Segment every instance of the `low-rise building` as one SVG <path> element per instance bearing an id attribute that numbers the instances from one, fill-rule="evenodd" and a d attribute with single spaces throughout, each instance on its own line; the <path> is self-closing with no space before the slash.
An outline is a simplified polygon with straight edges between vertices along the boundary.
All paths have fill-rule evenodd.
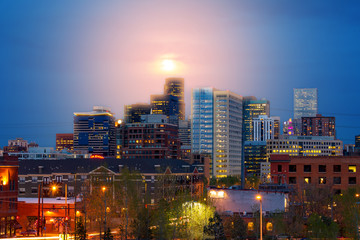
<path id="1" fill-rule="evenodd" d="M 17 209 L 18 187 L 18 161 L 17 157 L 9 156 L 5 153 L 4 156 L 0 157 L 0 236 L 7 237 L 11 237 L 15 236 L 16 229 L 20 227 L 16 219 L 18 213 Z"/>
<path id="2" fill-rule="evenodd" d="M 270 154 L 283 154 L 293 156 L 343 156 L 343 144 L 341 140 L 337 140 L 333 137 L 311 136 L 284 136 L 279 139 L 275 139 L 267 140 L 267 157 L 269 160 Z"/>
<path id="3" fill-rule="evenodd" d="M 339 192 L 348 188 L 357 186 L 360 182 L 360 156 L 314 156 L 310 157 L 300 156 L 278 155 L 271 155 L 270 159 L 271 167 L 271 179 L 273 183 L 280 184 L 288 184 L 296 188 L 302 188 L 307 185 L 315 185 L 318 187 L 331 187 L 334 191 Z"/>

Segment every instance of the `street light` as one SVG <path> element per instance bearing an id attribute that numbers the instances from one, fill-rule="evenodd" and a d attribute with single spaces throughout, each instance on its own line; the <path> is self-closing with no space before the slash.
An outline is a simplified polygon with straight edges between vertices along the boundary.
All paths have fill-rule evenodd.
<path id="1" fill-rule="evenodd" d="M 106 229 L 106 219 L 107 221 L 106 216 L 107 218 L 106 213 L 107 213 L 106 209 L 107 211 L 106 200 L 106 194 L 105 190 L 106 192 L 106 187 L 104 187 L 106 186 L 102 187 L 102 190 L 104 194 L 104 206 L 105 204 L 104 209 L 104 213 L 105 211 L 104 218 L 104 235 L 105 237 Z"/>
<path id="2" fill-rule="evenodd" d="M 256 194 L 256 199 L 259 200 L 260 204 L 260 240 L 262 240 L 262 197 L 259 193 L 257 196 Z"/>
<path id="3" fill-rule="evenodd" d="M 359 199 L 360 195 L 360 194 L 356 193 L 355 196 L 356 200 L 355 205 L 356 217 L 356 239 L 359 239 L 359 231 L 358 216 L 358 207 L 357 209 L 356 205 L 359 205 L 360 203 L 360 202 L 356 201 Z"/>

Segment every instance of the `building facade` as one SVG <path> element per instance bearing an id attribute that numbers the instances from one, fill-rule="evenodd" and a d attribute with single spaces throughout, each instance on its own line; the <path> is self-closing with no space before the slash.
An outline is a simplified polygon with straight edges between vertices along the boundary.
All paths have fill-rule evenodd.
<path id="1" fill-rule="evenodd" d="M 270 154 L 283 154 L 293 156 L 343 156 L 343 144 L 341 140 L 335 140 L 334 137 L 305 136 L 284 136 L 283 138 L 277 139 L 267 140 L 267 157 L 269 160 Z"/>
<path id="2" fill-rule="evenodd" d="M 335 117 L 327 117 L 320 115 L 322 114 L 317 114 L 316 117 L 303 117 L 301 118 L 302 124 L 302 135 L 305 136 L 332 136 L 336 137 L 335 124 Z"/>
<path id="3" fill-rule="evenodd" d="M 266 115 L 261 115 L 253 119 L 253 141 L 265 141 L 269 139 L 278 139 L 280 134 L 280 117 L 269 117 Z"/>
<path id="4" fill-rule="evenodd" d="M 294 119 L 301 119 L 301 117 L 315 117 L 318 113 L 318 92 L 317 88 L 295 88 L 294 91 Z"/>
<path id="5" fill-rule="evenodd" d="M 355 148 L 360 150 L 360 135 L 356 135 L 358 136 L 355 136 Z"/>
<path id="6" fill-rule="evenodd" d="M 141 115 L 146 115 L 151 113 L 151 108 L 150 104 L 140 103 L 136 104 L 126 105 L 124 107 L 124 121 L 127 123 L 137 123 L 141 122 Z"/>
<path id="7" fill-rule="evenodd" d="M 5 155 L 0 158 L 0 204 L 0 235 L 3 236 L 11 237 L 15 236 L 16 230 L 19 227 L 16 218 L 18 213 L 17 209 L 18 191 L 18 161 L 17 157 Z"/>
<path id="8" fill-rule="evenodd" d="M 335 156 L 331 157 L 327 156 L 307 157 L 283 155 L 271 155 L 270 159 L 271 167 L 271 178 L 273 183 L 284 184 L 282 183 L 288 184 L 301 189 L 307 186 L 312 185 L 319 187 L 330 187 L 338 193 L 348 188 L 357 186 L 360 181 L 360 156 L 353 157 L 347 156 Z"/>
<path id="9" fill-rule="evenodd" d="M 245 170 L 246 176 L 260 176 L 261 171 L 261 163 L 263 163 L 267 161 L 266 141 L 246 141 L 244 145 Z"/>
<path id="10" fill-rule="evenodd" d="M 61 151 L 65 149 L 72 151 L 73 149 L 73 133 L 68 133 L 70 134 L 56 134 L 56 151 Z"/>
<path id="11" fill-rule="evenodd" d="M 163 95 L 151 95 L 151 106 L 152 114 L 166 115 L 168 118 L 170 123 L 177 124 L 178 124 L 179 118 L 179 101 L 178 97 L 171 95 L 161 94 Z"/>
<path id="12" fill-rule="evenodd" d="M 191 121 L 189 120 L 179 120 L 179 137 L 182 145 L 191 146 Z"/>
<path id="13" fill-rule="evenodd" d="M 258 117 L 262 115 L 270 116 L 270 103 L 269 101 L 264 99 L 258 100 L 254 97 L 253 96 L 249 97 L 244 97 L 243 110 L 243 123 L 244 141 L 254 141 L 253 136 L 254 138 L 253 127 L 253 119 Z"/>
<path id="14" fill-rule="evenodd" d="M 212 88 L 203 88 L 199 89 L 193 89 L 192 96 L 192 113 L 191 118 L 192 122 L 191 126 L 192 130 L 192 154 L 208 154 L 212 159 L 210 166 L 210 171 L 213 177 L 224 177 L 230 175 L 241 175 L 242 139 L 242 96 L 236 94 L 229 91 L 222 91 Z"/>
<path id="15" fill-rule="evenodd" d="M 74 150 L 85 151 L 92 154 L 99 154 L 105 156 L 115 156 L 116 141 L 115 136 L 115 119 L 109 108 L 95 106 L 92 112 L 80 112 L 74 113 Z"/>
<path id="16" fill-rule="evenodd" d="M 180 159 L 181 155 L 180 148 L 180 140 L 178 134 L 178 125 L 167 123 L 167 117 L 164 115 L 142 115 L 142 123 L 135 123 L 118 125 L 116 129 L 117 141 L 117 158 L 125 158 L 123 159 L 134 158 L 159 159 Z"/>
<path id="17" fill-rule="evenodd" d="M 14 140 L 8 140 L 8 146 L 5 146 L 4 148 L 4 152 L 24 152 L 28 151 L 28 141 L 23 139 L 24 138 L 17 138 Z"/>
<path id="18" fill-rule="evenodd" d="M 177 78 L 173 77 L 171 78 L 166 78 L 165 81 L 164 90 L 164 94 L 169 95 L 171 95 L 177 97 L 179 102 L 179 120 L 185 120 L 185 114 L 184 87 L 184 78 Z"/>

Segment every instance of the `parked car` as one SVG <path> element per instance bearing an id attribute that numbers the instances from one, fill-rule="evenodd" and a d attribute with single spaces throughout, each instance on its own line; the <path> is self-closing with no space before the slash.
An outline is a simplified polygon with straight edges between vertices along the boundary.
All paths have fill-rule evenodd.
<path id="1" fill-rule="evenodd" d="M 22 236 L 37 236 L 37 231 L 35 230 L 30 229 L 25 231 L 24 231 L 20 233 Z"/>

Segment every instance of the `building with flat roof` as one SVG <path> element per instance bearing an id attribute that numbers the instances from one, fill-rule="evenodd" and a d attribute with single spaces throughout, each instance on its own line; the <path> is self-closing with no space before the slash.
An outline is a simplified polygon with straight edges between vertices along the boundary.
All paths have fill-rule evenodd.
<path id="1" fill-rule="evenodd" d="M 280 117 L 270 117 L 266 115 L 260 115 L 257 117 L 253 118 L 253 141 L 265 141 L 269 139 L 278 139 L 280 134 Z"/>
<path id="2" fill-rule="evenodd" d="M 74 150 L 86 151 L 91 154 L 98 154 L 104 156 L 115 156 L 116 145 L 115 132 L 115 119 L 113 114 L 110 109 L 100 106 L 94 106 L 93 111 L 91 112 L 78 112 L 74 113 Z"/>
<path id="3" fill-rule="evenodd" d="M 136 103 L 138 104 L 125 105 L 124 108 L 124 121 L 127 123 L 137 123 L 141 122 L 141 115 L 151 114 L 151 108 L 150 104 L 142 103 Z"/>
<path id="4" fill-rule="evenodd" d="M 159 159 L 167 158 L 180 159 L 181 155 L 180 148 L 180 140 L 178 134 L 178 125 L 167 123 L 167 116 L 163 115 L 142 115 L 142 123 L 133 123 L 121 124 L 116 127 L 117 149 L 117 158 L 136 158 Z"/>
<path id="5" fill-rule="evenodd" d="M 294 88 L 294 119 L 301 119 L 301 117 L 315 117 L 318 113 L 318 89 L 316 88 Z"/>
<path id="6" fill-rule="evenodd" d="M 72 151 L 73 149 L 73 133 L 69 133 L 65 134 L 56 134 L 56 151 L 61 151 L 65 149 Z"/>
<path id="7" fill-rule="evenodd" d="M 339 193 L 342 190 L 349 188 L 358 186 L 360 182 L 360 156 L 314 156 L 310 157 L 300 156 L 278 155 L 270 155 L 271 173 L 271 179 L 274 184 L 289 184 L 299 189 L 312 185 L 318 187 L 329 187 Z"/>
<path id="8" fill-rule="evenodd" d="M 332 137 L 310 136 L 284 136 L 279 139 L 275 139 L 267 140 L 267 157 L 269 160 L 270 154 L 283 154 L 293 156 L 343 156 L 343 144 L 341 140 L 337 140 Z"/>
<path id="9" fill-rule="evenodd" d="M 320 115 L 322 114 L 318 114 L 314 117 L 303 117 L 301 118 L 302 128 L 301 126 L 302 131 L 301 135 L 306 136 L 332 136 L 336 137 L 335 124 L 335 117 L 327 117 Z"/>
<path id="10" fill-rule="evenodd" d="M 270 103 L 269 101 L 265 99 L 257 100 L 256 97 L 250 96 L 246 96 L 248 97 L 244 97 L 243 108 L 243 121 L 244 141 L 254 141 L 253 119 L 258 117 L 262 115 L 270 116 Z"/>
<path id="11" fill-rule="evenodd" d="M 210 165 L 210 171 L 213 177 L 225 177 L 229 175 L 241 175 L 242 147 L 242 114 L 243 108 L 242 103 L 243 97 L 230 91 L 223 91 L 212 88 L 199 88 L 192 91 L 192 113 L 191 117 L 192 141 L 192 154 L 207 154 L 212 157 L 212 161 Z"/>

